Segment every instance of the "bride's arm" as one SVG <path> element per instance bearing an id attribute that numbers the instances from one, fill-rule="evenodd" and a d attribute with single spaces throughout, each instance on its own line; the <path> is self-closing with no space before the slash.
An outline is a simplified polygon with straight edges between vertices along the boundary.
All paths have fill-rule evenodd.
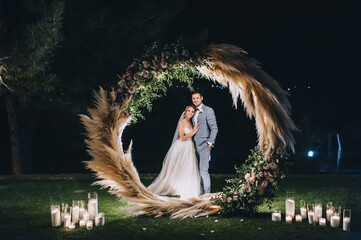
<path id="1" fill-rule="evenodd" d="M 184 132 L 184 122 L 182 121 L 179 122 L 178 130 L 180 138 L 180 140 L 185 141 L 193 136 L 196 132 L 194 131 L 190 133 L 186 134 Z"/>

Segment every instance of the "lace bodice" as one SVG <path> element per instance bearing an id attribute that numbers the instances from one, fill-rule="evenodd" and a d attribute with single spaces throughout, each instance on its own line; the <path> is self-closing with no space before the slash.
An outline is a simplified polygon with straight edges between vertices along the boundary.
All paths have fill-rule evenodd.
<path id="1" fill-rule="evenodd" d="M 193 133 L 193 129 L 190 129 L 185 127 L 184 129 L 184 133 L 187 134 L 191 133 L 192 131 Z"/>

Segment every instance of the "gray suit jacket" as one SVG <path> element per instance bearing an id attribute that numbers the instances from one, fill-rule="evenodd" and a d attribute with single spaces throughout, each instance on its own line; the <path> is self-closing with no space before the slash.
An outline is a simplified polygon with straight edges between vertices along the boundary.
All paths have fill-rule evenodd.
<path id="1" fill-rule="evenodd" d="M 199 128 L 197 133 L 195 134 L 194 139 L 196 147 L 200 150 L 206 147 L 207 147 L 207 142 L 211 142 L 213 147 L 214 146 L 215 140 L 218 130 L 215 114 L 212 108 L 209 107 L 203 104 L 202 108 L 204 112 L 199 112 L 199 114 L 197 120 L 198 125 L 199 123 Z"/>

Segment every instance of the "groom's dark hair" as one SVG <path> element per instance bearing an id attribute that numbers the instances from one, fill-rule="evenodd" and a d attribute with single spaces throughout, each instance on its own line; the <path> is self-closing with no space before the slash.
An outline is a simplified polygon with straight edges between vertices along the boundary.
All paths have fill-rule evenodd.
<path id="1" fill-rule="evenodd" d="M 199 94 L 202 98 L 203 96 L 203 94 L 199 91 L 195 91 L 192 93 L 192 97 L 194 94 Z"/>

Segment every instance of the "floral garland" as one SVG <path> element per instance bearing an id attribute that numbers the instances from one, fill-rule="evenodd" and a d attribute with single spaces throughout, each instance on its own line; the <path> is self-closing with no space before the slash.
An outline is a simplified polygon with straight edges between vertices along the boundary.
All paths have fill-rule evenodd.
<path id="1" fill-rule="evenodd" d="M 126 72 L 121 76 L 118 75 L 119 78 L 117 92 L 122 102 L 125 102 L 127 99 L 132 98 L 128 112 L 133 118 L 133 122 L 136 122 L 137 118 L 144 118 L 141 111 L 144 108 L 151 112 L 153 99 L 154 100 L 166 94 L 167 87 L 172 85 L 172 80 L 176 79 L 187 84 L 189 89 L 193 91 L 193 78 L 202 75 L 197 71 L 196 67 L 202 64 L 202 55 L 195 52 L 192 56 L 188 49 L 179 42 L 161 47 L 156 43 L 153 44 L 140 59 L 134 59 L 130 66 L 126 67 Z"/>
<path id="2" fill-rule="evenodd" d="M 118 98 L 122 102 L 131 101 L 129 108 L 125 111 L 126 116 L 132 116 L 132 121 L 136 122 L 138 118 L 144 118 L 141 112 L 145 107 L 150 112 L 153 100 L 166 94 L 167 87 L 172 85 L 172 80 L 176 79 L 187 84 L 188 88 L 192 90 L 193 78 L 202 75 L 198 72 L 197 67 L 207 65 L 203 51 L 191 53 L 180 41 L 174 44 L 165 45 L 161 48 L 156 42 L 151 46 L 142 57 L 133 61 L 124 74 L 119 77 L 117 92 Z M 223 192 L 211 199 L 217 204 L 221 206 L 220 214 L 227 215 L 256 212 L 259 205 L 265 200 L 270 204 L 276 193 L 278 181 L 285 177 L 281 169 L 285 169 L 287 162 L 287 154 L 277 152 L 270 156 L 266 156 L 260 151 L 258 147 L 255 147 L 243 165 L 239 167 L 235 166 L 237 177 L 227 180 L 227 186 L 223 188 Z"/>
<path id="3" fill-rule="evenodd" d="M 286 165 L 288 164 L 288 155 L 284 153 L 276 153 L 270 157 L 263 154 L 256 146 L 251 152 L 244 164 L 239 167 L 239 168 L 235 166 L 237 177 L 227 180 L 228 185 L 222 189 L 224 191 L 212 199 L 223 208 L 219 213 L 223 215 L 231 215 L 243 213 L 252 213 L 256 212 L 259 205 L 265 200 L 270 205 L 277 189 L 279 180 L 285 177 L 284 172 L 280 169 L 286 169 Z"/>

